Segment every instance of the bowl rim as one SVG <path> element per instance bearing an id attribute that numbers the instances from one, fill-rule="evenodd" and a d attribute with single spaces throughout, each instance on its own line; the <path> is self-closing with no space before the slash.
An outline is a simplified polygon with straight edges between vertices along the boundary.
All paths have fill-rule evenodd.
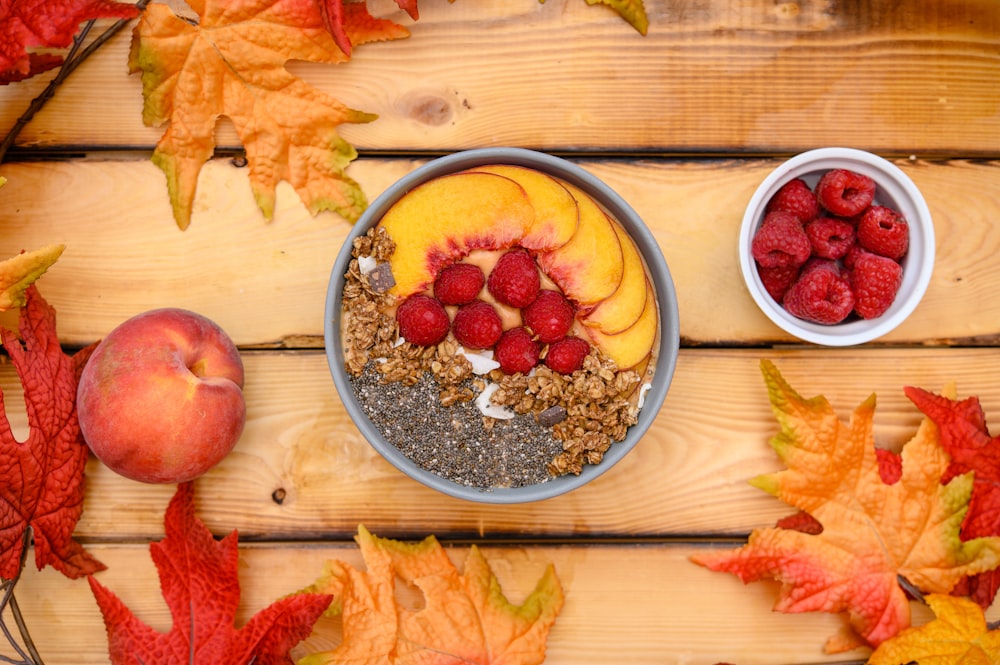
<path id="1" fill-rule="evenodd" d="M 348 234 L 333 264 L 327 291 L 324 315 L 324 343 L 329 368 L 342 402 L 362 436 L 390 463 L 409 477 L 448 496 L 480 503 L 509 504 L 535 502 L 559 496 L 583 486 L 605 473 L 634 448 L 653 422 L 661 408 L 674 374 L 679 348 L 679 328 L 677 298 L 672 278 L 658 242 L 632 207 L 604 182 L 578 165 L 550 154 L 528 149 L 503 147 L 465 150 L 434 159 L 418 167 L 393 183 L 371 203 Z M 564 475 L 539 484 L 514 488 L 481 489 L 457 483 L 421 468 L 385 439 L 363 411 L 354 396 L 343 363 L 343 348 L 340 333 L 340 300 L 354 240 L 375 224 L 396 201 L 418 184 L 439 176 L 489 164 L 506 164 L 529 167 L 558 177 L 578 187 L 603 205 L 623 226 L 639 247 L 656 290 L 659 309 L 660 339 L 656 369 L 637 422 L 629 428 L 625 439 L 612 445 L 599 465 L 587 465 L 579 475 Z"/>
<path id="2" fill-rule="evenodd" d="M 933 272 L 935 255 L 935 237 L 931 213 L 920 191 L 906 173 L 893 163 L 877 155 L 860 149 L 840 147 L 825 147 L 799 153 L 772 170 L 758 186 L 746 207 L 741 225 L 738 246 L 740 265 L 746 287 L 757 305 L 768 318 L 784 331 L 802 340 L 820 345 L 841 347 L 863 344 L 883 336 L 897 327 L 914 311 L 925 293 Z M 904 215 L 910 225 L 910 247 L 903 261 L 903 280 L 899 290 L 905 297 L 897 298 L 889 309 L 877 319 L 852 321 L 830 326 L 802 320 L 790 314 L 767 293 L 756 269 L 750 250 L 753 235 L 763 217 L 763 209 L 767 202 L 782 185 L 795 178 L 835 168 L 847 168 L 871 177 L 877 182 L 877 197 L 883 202 L 889 202 Z"/>

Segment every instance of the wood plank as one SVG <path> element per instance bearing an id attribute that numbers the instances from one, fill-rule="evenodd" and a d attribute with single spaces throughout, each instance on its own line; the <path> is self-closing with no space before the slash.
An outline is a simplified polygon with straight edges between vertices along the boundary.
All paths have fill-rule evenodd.
<path id="1" fill-rule="evenodd" d="M 546 665 L 581 665 L 614 662 L 703 665 L 726 662 L 754 665 L 837 662 L 847 659 L 865 659 L 868 649 L 832 656 L 822 654 L 824 641 L 844 625 L 843 617 L 826 614 L 781 614 L 772 612 L 777 586 L 765 581 L 744 586 L 735 576 L 710 572 L 690 562 L 689 556 L 711 546 L 679 544 L 486 547 L 482 548 L 506 595 L 516 604 L 523 601 L 548 563 L 553 563 L 563 585 L 567 601 L 549 637 Z M 107 644 L 100 612 L 85 581 L 69 581 L 50 568 L 38 573 L 30 565 L 16 593 L 46 664 L 87 665 L 107 662 Z M 337 559 L 356 567 L 364 566 L 355 545 L 334 543 L 307 547 L 291 544 L 242 547 L 240 554 L 241 605 L 235 625 L 239 626 L 269 603 L 314 581 L 326 559 Z M 171 618 L 159 593 L 156 574 L 145 545 L 99 545 L 88 548 L 110 568 L 95 576 L 149 625 L 160 631 L 170 630 Z M 334 648 L 340 642 L 339 620 L 321 619 L 311 637 L 292 650 L 293 657 Z M 461 567 L 468 548 L 444 542 L 457 566 Z M 932 618 L 926 609 L 914 604 L 914 622 L 919 625 Z M 995 604 L 987 614 L 992 621 L 1000 617 L 1000 604 Z"/>
<path id="2" fill-rule="evenodd" d="M 279 186 L 276 218 L 270 225 L 263 220 L 250 193 L 245 171 L 222 159 L 210 161 L 202 172 L 192 227 L 178 232 L 170 213 L 163 174 L 147 160 L 118 159 L 4 164 L 7 183 L 0 191 L 0 254 L 6 256 L 58 240 L 69 247 L 39 286 L 58 311 L 61 338 L 69 345 L 82 345 L 97 340 L 130 315 L 159 306 L 187 307 L 216 320 L 243 346 L 322 346 L 324 300 L 331 267 L 349 227 L 332 213 L 311 217 L 288 185 Z M 736 255 L 738 231 L 747 201 L 778 160 L 574 160 L 616 189 L 646 221 L 664 253 L 676 287 L 684 344 L 768 344 L 794 341 L 760 313 L 743 284 Z M 934 274 L 924 299 L 908 321 L 879 341 L 883 343 L 995 343 L 1000 332 L 1000 238 L 994 222 L 1000 215 L 1000 163 L 969 161 L 929 162 L 902 160 L 897 162 L 922 190 L 934 219 L 938 247 Z M 349 171 L 371 199 L 423 161 L 361 159 Z"/>
<path id="3" fill-rule="evenodd" d="M 646 2 L 650 20 L 649 35 L 642 37 L 610 10 L 587 6 L 582 0 L 456 3 L 423 0 L 418 23 L 411 22 L 390 2 L 371 2 L 374 12 L 392 17 L 412 29 L 410 39 L 359 47 L 348 65 L 326 66 L 295 63 L 288 68 L 311 84 L 348 105 L 380 116 L 373 124 L 344 127 L 343 137 L 362 150 L 448 150 L 488 145 L 522 145 L 554 150 L 789 153 L 813 146 L 846 144 L 893 154 L 995 155 L 1000 149 L 1000 101 L 995 88 L 1000 75 L 1000 7 L 992 0 L 971 0 L 943 5 L 932 0 L 906 0 L 889 5 L 873 0 L 849 3 L 715 0 L 695 3 Z M 163 130 L 142 126 L 140 79 L 126 70 L 129 35 L 126 30 L 77 71 L 19 137 L 21 146 L 153 146 Z M 0 88 L 0 133 L 4 135 L 49 77 Z M 220 146 L 240 145 L 230 122 L 220 125 Z"/>
<path id="4" fill-rule="evenodd" d="M 745 535 L 754 527 L 769 526 L 792 509 L 747 483 L 753 476 L 778 470 L 781 464 L 767 443 L 777 430 L 759 370 L 760 358 L 772 358 L 793 386 L 806 396 L 825 394 L 843 419 L 873 391 L 878 397 L 874 434 L 879 445 L 897 449 L 914 434 L 922 416 L 902 393 L 902 386 L 915 385 L 937 392 L 954 380 L 960 396 L 979 395 L 988 420 L 1000 411 L 1000 358 L 994 349 L 914 349 L 834 351 L 684 349 L 666 400 L 650 430 L 629 456 L 589 485 L 561 497 L 532 504 L 492 506 L 451 499 L 400 474 L 371 448 L 351 423 L 337 395 L 323 354 L 316 352 L 247 352 L 248 425 L 234 452 L 198 482 L 199 511 L 210 527 L 224 531 L 238 527 L 242 538 L 256 540 L 349 538 L 361 521 L 382 535 L 413 538 L 430 531 L 461 537 L 492 539 L 640 537 Z M 87 470 L 85 510 L 76 535 L 86 540 L 153 538 L 162 532 L 162 513 L 173 493 L 173 486 L 145 485 L 119 477 L 92 458 Z M 21 393 L 10 365 L 0 366 L 0 378 L 15 433 L 23 439 L 27 430 Z M 277 489 L 284 493 L 280 503 L 273 498 Z"/>

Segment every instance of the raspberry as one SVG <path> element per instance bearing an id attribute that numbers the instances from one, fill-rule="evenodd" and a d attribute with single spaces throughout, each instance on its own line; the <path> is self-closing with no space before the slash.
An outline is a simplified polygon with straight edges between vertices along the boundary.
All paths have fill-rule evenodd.
<path id="1" fill-rule="evenodd" d="M 442 303 L 436 299 L 422 294 L 417 294 L 409 297 L 400 304 L 396 312 L 396 317 L 400 334 L 407 342 L 422 346 L 433 346 L 442 341 L 447 335 L 450 325 L 449 317 Z"/>
<path id="2" fill-rule="evenodd" d="M 797 280 L 800 270 L 799 266 L 780 266 L 767 268 L 757 265 L 758 273 L 765 289 L 775 301 L 780 303 L 789 287 Z"/>
<path id="3" fill-rule="evenodd" d="M 452 324 L 452 330 L 457 341 L 466 348 L 475 349 L 484 349 L 493 347 L 500 337 L 503 331 L 501 318 L 492 305 L 482 300 L 474 300 L 473 302 L 463 305 L 458 309 Z"/>
<path id="4" fill-rule="evenodd" d="M 842 260 L 844 265 L 848 270 L 852 270 L 859 256 L 870 253 L 858 244 L 854 244 L 849 250 Z"/>
<path id="5" fill-rule="evenodd" d="M 485 276 L 479 267 L 473 264 L 463 263 L 454 263 L 444 268 L 438 275 L 433 284 L 434 295 L 445 305 L 462 305 L 470 302 L 476 298 L 485 283 Z"/>
<path id="6" fill-rule="evenodd" d="M 590 344 L 581 338 L 573 336 L 568 336 L 556 342 L 549 347 L 545 360 L 545 364 L 554 371 L 563 374 L 571 374 L 582 367 L 584 360 L 590 351 Z"/>
<path id="7" fill-rule="evenodd" d="M 870 177 L 845 169 L 834 169 L 823 174 L 816 187 L 816 195 L 820 204 L 829 211 L 836 215 L 844 217 L 851 217 L 860 213 L 872 203 L 876 187 L 874 181 Z"/>
<path id="8" fill-rule="evenodd" d="M 500 369 L 507 374 L 514 374 L 518 373 L 527 374 L 539 361 L 540 350 L 539 345 L 532 337 L 529 331 L 523 327 L 517 327 L 508 330 L 503 333 L 496 345 L 494 356 L 495 360 L 500 363 Z"/>
<path id="9" fill-rule="evenodd" d="M 794 214 L 782 211 L 776 211 L 767 214 L 755 234 L 751 244 L 752 255 L 762 267 L 801 266 L 808 259 L 811 252 L 811 245 L 800 221 Z"/>
<path id="10" fill-rule="evenodd" d="M 529 305 L 536 297 L 540 288 L 540 278 L 537 266 L 533 258 L 524 249 L 516 249 L 507 252 L 501 256 L 491 271 L 487 281 L 487 287 L 489 291 L 498 302 L 519 308 Z"/>
<path id="11" fill-rule="evenodd" d="M 882 315 L 891 305 L 901 284 L 902 278 L 902 267 L 890 258 L 866 253 L 858 256 L 851 274 L 851 287 L 854 293 L 855 301 L 854 309 L 861 318 L 870 319 Z"/>
<path id="12" fill-rule="evenodd" d="M 849 281 L 841 276 L 840 267 L 833 260 L 815 259 L 804 268 L 799 278 L 789 289 L 783 299 L 784 308 L 798 318 L 826 325 L 832 325 L 843 321 L 854 309 L 855 301 Z"/>
<path id="13" fill-rule="evenodd" d="M 858 242 L 864 249 L 897 261 L 906 254 L 908 247 L 909 229 L 905 219 L 900 213 L 890 208 L 876 205 L 869 208 L 864 214 L 858 224 L 857 232 Z"/>
<path id="14" fill-rule="evenodd" d="M 522 321 L 537 337 L 543 343 L 552 343 L 564 337 L 569 331 L 573 323 L 575 312 L 574 307 L 561 293 L 551 290 L 541 290 L 534 301 L 522 310 Z"/>
<path id="15" fill-rule="evenodd" d="M 828 217 L 820 216 L 805 225 L 805 231 L 810 241 L 814 256 L 830 259 L 839 259 L 846 255 L 855 242 L 855 231 L 854 226 L 845 221 Z"/>
<path id="16" fill-rule="evenodd" d="M 801 178 L 796 178 L 783 185 L 767 203 L 766 212 L 780 211 L 789 212 L 797 216 L 801 222 L 806 223 L 817 217 L 819 213 L 819 206 L 816 196 L 805 182 Z"/>

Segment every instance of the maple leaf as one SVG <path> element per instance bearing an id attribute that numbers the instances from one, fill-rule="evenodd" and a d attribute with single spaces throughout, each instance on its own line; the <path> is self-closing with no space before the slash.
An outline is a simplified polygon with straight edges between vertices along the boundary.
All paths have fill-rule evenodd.
<path id="1" fill-rule="evenodd" d="M 782 582 L 775 610 L 786 612 L 846 612 L 853 632 L 874 647 L 910 625 L 909 601 L 898 581 L 900 575 L 925 593 L 948 593 L 962 577 L 1000 566 L 1000 538 L 959 539 L 959 529 L 967 510 L 973 482 L 972 474 L 956 476 L 944 485 L 940 481 L 949 459 L 937 441 L 937 428 L 926 418 L 901 453 L 901 474 L 897 482 L 888 483 L 882 478 L 872 430 L 876 396 L 872 395 L 856 408 L 848 424 L 840 421 L 825 397 L 804 399 L 787 384 L 774 365 L 766 360 L 761 363 L 772 407 L 781 428 L 770 443 L 788 469 L 756 478 L 751 483 L 815 518 L 823 527 L 818 534 L 783 528 L 754 529 L 746 545 L 736 550 L 711 552 L 693 557 L 694 561 L 711 569 L 734 573 L 746 583 L 768 577 Z M 826 643 L 828 653 L 857 647 L 855 636 L 839 636 Z"/>
<path id="2" fill-rule="evenodd" d="M 258 613 L 238 631 L 232 622 L 240 600 L 238 573 L 238 539 L 235 531 L 218 542 L 194 513 L 194 483 L 188 482 L 179 485 L 166 511 L 164 540 L 150 545 L 151 556 L 158 570 L 162 593 L 171 611 L 174 626 L 168 634 L 155 631 L 135 617 L 120 599 L 91 576 L 89 582 L 103 615 L 109 638 L 109 654 L 113 665 L 175 665 L 181 663 L 216 665 L 223 663 L 253 663 L 257 665 L 292 664 L 287 651 L 309 635 L 315 622 L 331 602 L 331 597 L 323 594 L 297 594 L 281 599 Z"/>
<path id="3" fill-rule="evenodd" d="M 329 612 L 343 615 L 343 641 L 332 651 L 312 654 L 298 661 L 298 665 L 371 664 L 388 665 L 463 663 L 519 665 L 537 664 L 544 660 L 547 635 L 564 602 L 563 591 L 551 564 L 522 605 L 513 605 L 505 597 L 496 578 L 479 549 L 473 545 L 464 564 L 464 571 L 460 574 L 433 535 L 416 544 L 375 537 L 361 525 L 357 538 L 366 566 L 364 573 L 338 561 L 328 561 L 321 576 L 307 591 L 332 593 L 339 600 Z M 423 606 L 415 611 L 399 606 L 395 598 L 395 580 L 397 575 L 405 585 L 413 585 L 423 593 Z"/>
<path id="4" fill-rule="evenodd" d="M 988 629 L 983 610 L 973 601 L 952 596 L 932 594 L 925 598 L 937 618 L 923 626 L 906 629 L 896 636 L 884 642 L 877 648 L 868 661 L 869 665 L 904 665 L 915 662 L 925 665 L 1000 665 L 1000 631 Z"/>
<path id="5" fill-rule="evenodd" d="M 34 541 L 36 565 L 40 569 L 49 564 L 68 577 L 75 578 L 103 569 L 103 565 L 89 554 L 71 536 L 82 513 L 84 496 L 83 486 L 84 470 L 89 451 L 80 435 L 75 406 L 79 375 L 94 346 L 88 347 L 69 357 L 62 352 L 56 332 L 56 313 L 32 285 L 26 289 L 26 305 L 20 312 L 19 327 L 20 339 L 10 330 L 0 330 L 3 344 L 22 382 L 29 429 L 26 442 L 15 440 L 5 409 L 4 396 L 0 394 L 0 547 L 0 578 L 13 579 L 18 576 L 27 528 L 31 529 Z"/>
<path id="6" fill-rule="evenodd" d="M 131 19 L 139 14 L 135 5 L 105 0 L 5 0 L 0 3 L 0 85 L 24 79 L 60 65 L 64 62 L 60 55 L 48 53 L 31 53 L 27 50 L 34 47 L 63 48 L 70 46 L 82 23 L 91 19 L 104 18 Z"/>
<path id="7" fill-rule="evenodd" d="M 370 32 L 373 28 L 377 31 L 401 29 L 401 27 L 388 20 L 374 18 L 368 12 L 365 2 L 353 2 L 345 4 L 344 0 L 318 0 L 324 25 L 335 41 L 337 45 L 347 56 L 351 56 L 352 46 L 352 40 L 349 30 L 355 31 L 356 36 L 363 32 Z M 396 0 L 396 4 L 402 9 L 408 13 L 413 20 L 418 20 L 417 0 Z"/>
<path id="8" fill-rule="evenodd" d="M 643 0 L 586 0 L 586 3 L 591 6 L 601 4 L 609 7 L 615 11 L 642 35 L 646 35 L 648 30 L 648 19 L 644 5 Z M 540 4 L 544 4 L 545 0 L 539 0 Z"/>
<path id="9" fill-rule="evenodd" d="M 189 226 L 200 170 L 214 152 L 214 131 L 219 116 L 230 117 L 245 148 L 253 194 L 266 219 L 273 218 L 276 185 L 283 180 L 290 183 L 312 214 L 329 209 L 354 222 L 367 204 L 359 185 L 344 173 L 358 153 L 336 133 L 341 123 L 363 123 L 376 119 L 374 115 L 349 108 L 289 73 L 284 65 L 291 59 L 320 63 L 341 63 L 347 59 L 326 28 L 316 0 L 195 0 L 188 3 L 201 19 L 196 22 L 180 17 L 164 4 L 150 4 L 134 31 L 129 60 L 130 72 L 141 72 L 144 99 L 143 120 L 150 127 L 170 123 L 154 150 L 153 161 L 164 171 L 175 219 L 181 230 Z M 371 23 L 360 20 L 368 11 L 351 6 L 349 17 L 357 16 L 362 24 L 356 34 L 350 21 L 344 24 L 352 43 L 406 37 L 407 30 L 390 22 Z"/>
<path id="10" fill-rule="evenodd" d="M 920 388 L 908 387 L 903 390 L 912 402 L 938 426 L 940 443 L 952 459 L 942 478 L 944 483 L 959 475 L 974 472 L 974 482 L 968 512 L 962 524 L 960 536 L 966 540 L 984 536 L 1000 536 L 1000 436 L 991 438 L 987 428 L 984 413 L 978 398 L 972 397 L 959 401 L 943 395 L 936 395 Z M 968 595 L 982 607 L 987 608 L 991 605 L 1000 587 L 1000 570 L 996 569 L 962 580 L 953 592 L 959 595 Z"/>
<path id="11" fill-rule="evenodd" d="M 23 252 L 7 260 L 0 262 L 0 311 L 5 311 L 10 309 L 24 307 L 26 303 L 26 289 L 55 263 L 66 247 L 60 244 L 52 244 L 30 252 Z"/>

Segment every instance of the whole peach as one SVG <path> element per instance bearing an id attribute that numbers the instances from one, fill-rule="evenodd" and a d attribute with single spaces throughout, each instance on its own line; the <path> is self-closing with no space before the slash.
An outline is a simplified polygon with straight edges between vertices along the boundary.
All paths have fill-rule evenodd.
<path id="1" fill-rule="evenodd" d="M 176 308 L 162 308 L 137 315 L 120 324 L 100 342 L 84 368 L 78 385 L 77 404 L 80 427 L 85 441 L 99 460 L 116 472 L 131 479 L 149 483 L 178 483 L 197 478 L 219 462 L 233 449 L 245 425 L 244 370 L 236 345 L 218 325 L 198 313 Z"/>

